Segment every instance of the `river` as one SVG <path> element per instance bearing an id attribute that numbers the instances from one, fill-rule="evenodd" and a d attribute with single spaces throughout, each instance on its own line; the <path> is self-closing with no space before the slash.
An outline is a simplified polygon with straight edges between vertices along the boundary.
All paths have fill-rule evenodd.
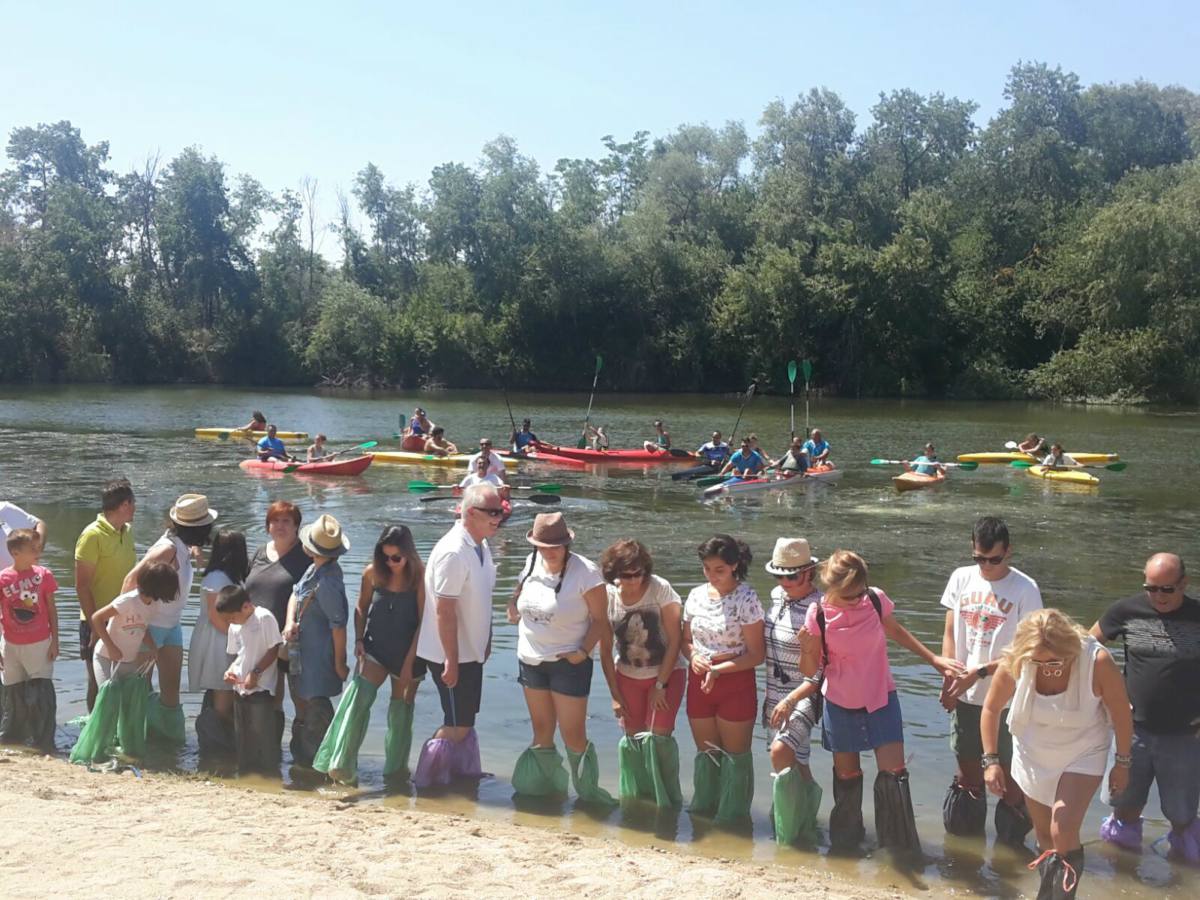
<path id="1" fill-rule="evenodd" d="M 811 422 L 823 429 L 845 474 L 837 485 L 702 504 L 694 487 L 669 481 L 669 466 L 523 472 L 520 479 L 562 483 L 562 510 L 578 536 L 574 549 L 594 559 L 619 536 L 638 536 L 654 553 L 655 569 L 683 594 L 703 578 L 694 548 L 713 532 L 727 531 L 747 540 L 756 555 L 750 579 L 764 601 L 774 581 L 762 569 L 778 536 L 806 536 L 820 557 L 841 546 L 860 551 L 872 566 L 871 581 L 889 591 L 902 621 L 930 646 L 939 647 L 944 613 L 938 602 L 949 572 L 969 561 L 971 524 L 980 514 L 1002 515 L 1011 526 L 1014 564 L 1039 582 L 1045 599 L 1090 626 L 1107 604 L 1139 589 L 1143 559 L 1161 549 L 1200 559 L 1200 490 L 1196 478 L 1200 418 L 1188 411 L 1003 404 L 972 405 L 906 401 L 825 401 L 812 403 Z M 262 542 L 264 510 L 276 498 L 294 501 L 309 522 L 322 511 L 337 516 L 354 546 L 343 562 L 348 584 L 355 584 L 382 526 L 399 521 L 412 527 L 424 556 L 453 520 L 448 504 L 422 504 L 406 487 L 409 479 L 450 480 L 450 472 L 376 465 L 362 477 L 342 480 L 249 475 L 238 468 L 245 444 L 193 439 L 195 426 L 239 426 L 258 408 L 282 428 L 327 433 L 334 449 L 373 439 L 389 445 L 399 417 L 419 403 L 464 446 L 487 434 L 502 443 L 510 428 L 502 394 L 479 392 L 367 395 L 212 388 L 0 387 L 0 494 L 47 521 L 50 541 L 42 562 L 58 575 L 63 655 L 56 667 L 60 724 L 83 712 L 84 672 L 78 657 L 72 551 L 76 536 L 97 513 L 100 484 L 117 473 L 129 477 L 139 498 L 135 534 L 140 551 L 159 535 L 172 499 L 187 491 L 203 491 L 220 514 L 220 526 L 245 529 L 252 548 Z M 757 737 L 755 827 L 749 837 L 695 827 L 686 812 L 657 821 L 617 811 L 601 819 L 567 804 L 516 811 L 507 778 L 531 734 L 516 672 L 515 631 L 502 611 L 529 546 L 523 540 L 533 509 L 521 507 L 500 533 L 494 657 L 488 665 L 480 733 L 485 769 L 495 773 L 473 797 L 384 796 L 380 779 L 385 701 L 379 700 L 363 750 L 361 793 L 389 804 L 456 810 L 485 819 L 496 817 L 639 843 L 672 841 L 687 853 L 823 866 L 853 877 L 914 890 L 924 884 L 1005 898 L 1037 890 L 1016 854 L 943 834 L 941 800 L 953 771 L 946 715 L 937 703 L 939 679 L 905 651 L 892 649 L 892 664 L 902 698 L 919 828 L 932 864 L 910 881 L 876 858 L 848 862 L 774 846 L 767 817 L 771 794 L 764 731 Z M 895 468 L 869 466 L 869 458 L 915 455 L 926 440 L 934 440 L 944 460 L 962 452 L 992 450 L 1030 431 L 1048 434 L 1071 450 L 1116 451 L 1131 464 L 1124 473 L 1101 472 L 1099 489 L 1077 489 L 1044 483 L 1007 467 L 980 467 L 933 491 L 896 494 L 888 480 Z M 636 446 L 653 435 L 652 419 L 664 417 L 677 446 L 697 446 L 714 428 L 728 434 L 739 411 L 737 397 L 599 394 L 592 416 L 619 446 Z M 1166 831 L 1152 796 L 1143 855 L 1117 854 L 1095 838 L 1103 810 L 1098 798 L 1086 823 L 1088 897 L 1122 896 L 1152 889 L 1164 896 L 1197 896 L 1200 878 L 1168 863 L 1148 844 Z M 587 398 L 573 393 L 510 396 L 515 417 L 529 416 L 542 439 L 569 442 L 579 431 Z M 788 397 L 755 397 L 745 410 L 739 432 L 755 431 L 769 452 L 780 454 L 790 429 Z M 589 732 L 600 752 L 602 782 L 615 794 L 617 729 L 598 668 L 590 708 Z M 427 684 L 418 696 L 413 757 L 441 717 L 435 695 Z M 815 745 L 812 767 L 826 789 L 821 825 L 830 809 L 830 757 Z M 690 796 L 691 739 L 682 710 L 678 722 L 685 796 Z M 195 765 L 192 727 L 200 697 L 185 694 L 191 743 L 175 763 L 185 770 Z M 63 723 L 57 740 L 65 751 L 78 729 Z M 194 593 L 184 627 L 194 621 L 198 605 Z M 795 416 L 802 429 L 805 403 L 798 397 Z"/>

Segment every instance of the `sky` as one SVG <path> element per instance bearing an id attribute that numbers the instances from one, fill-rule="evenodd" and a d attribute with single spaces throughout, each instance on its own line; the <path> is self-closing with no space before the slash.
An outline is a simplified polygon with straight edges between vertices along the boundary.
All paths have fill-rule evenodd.
<path id="1" fill-rule="evenodd" d="M 542 2 L 327 2 L 259 0 L 184 2 L 0 2 L 0 131 L 68 118 L 90 143 L 109 141 L 113 169 L 128 172 L 156 153 L 165 161 L 192 144 L 224 161 L 230 174 L 250 173 L 273 192 L 316 177 L 326 218 L 336 213 L 335 189 L 349 190 L 356 172 L 373 161 L 393 183 L 424 186 L 433 167 L 451 161 L 474 164 L 485 142 L 506 133 L 547 171 L 562 157 L 601 157 L 604 134 L 624 140 L 640 129 L 661 137 L 683 124 L 743 122 L 754 135 L 762 109 L 775 98 L 790 102 L 815 85 L 836 90 L 864 127 L 879 93 L 902 88 L 975 100 L 981 125 L 1002 106 L 1005 75 L 1018 60 L 1040 60 L 1076 73 L 1084 84 L 1144 80 L 1200 90 L 1200 6 L 1194 2 L 1079 0 L 939 2 L 666 2 L 614 0 Z"/>

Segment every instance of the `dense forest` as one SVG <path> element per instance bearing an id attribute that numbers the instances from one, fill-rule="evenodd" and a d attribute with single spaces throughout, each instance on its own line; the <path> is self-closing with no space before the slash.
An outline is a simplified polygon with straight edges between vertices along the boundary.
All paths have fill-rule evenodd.
<path id="1" fill-rule="evenodd" d="M 106 142 L 89 144 L 69 121 L 13 129 L 0 182 L 0 381 L 220 382 L 283 385 L 587 387 L 600 353 L 608 389 L 701 391 L 743 388 L 753 376 L 786 391 L 786 361 L 810 357 L 816 364 L 815 386 L 842 395 L 1195 401 L 1200 386 L 1200 94 L 1146 83 L 1082 86 L 1075 75 L 1038 63 L 1020 63 L 1007 78 L 1004 107 L 981 128 L 972 101 L 900 90 L 881 95 L 863 129 L 835 92 L 822 88 L 767 104 L 752 135 L 743 124 L 686 125 L 663 137 L 603 138 L 599 159 L 563 159 L 545 173 L 505 135 L 486 145 L 476 165 L 438 165 L 424 185 L 395 186 L 374 163 L 360 170 L 332 225 L 319 220 L 316 180 L 275 194 L 195 147 L 123 174 L 111 169 Z M 317 251 L 325 228 L 337 235 L 336 264 Z"/>

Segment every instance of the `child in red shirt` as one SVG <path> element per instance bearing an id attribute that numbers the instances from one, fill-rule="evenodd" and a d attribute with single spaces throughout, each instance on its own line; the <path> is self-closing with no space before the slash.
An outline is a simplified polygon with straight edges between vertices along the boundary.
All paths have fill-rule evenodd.
<path id="1" fill-rule="evenodd" d="M 28 739 L 45 752 L 53 752 L 56 709 L 56 700 L 53 683 L 53 662 L 58 654 L 58 626 L 54 595 L 58 585 L 50 570 L 37 564 L 40 554 L 40 543 L 36 532 L 18 528 L 7 537 L 6 546 L 13 559 L 13 565 L 0 571 L 0 661 L 2 665 L 3 699 L 0 717 L 0 742 L 21 743 Z"/>

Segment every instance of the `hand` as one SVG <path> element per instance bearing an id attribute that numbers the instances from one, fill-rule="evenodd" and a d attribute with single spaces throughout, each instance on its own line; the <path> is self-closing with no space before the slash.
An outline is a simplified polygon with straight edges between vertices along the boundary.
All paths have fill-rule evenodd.
<path id="1" fill-rule="evenodd" d="M 715 670 L 709 669 L 706 673 L 703 681 L 701 685 L 702 692 L 707 693 L 711 693 L 716 684 L 718 674 Z"/>
<path id="2" fill-rule="evenodd" d="M 667 699 L 665 686 L 664 688 L 653 687 L 650 696 L 653 708 L 659 711 L 666 712 L 669 708 L 669 704 Z"/>
<path id="3" fill-rule="evenodd" d="M 346 663 L 334 661 L 335 672 L 340 680 L 344 682 L 349 674 L 349 669 Z M 247 676 L 247 683 L 249 680 L 249 676 Z"/>
<path id="4" fill-rule="evenodd" d="M 239 680 L 238 676 L 232 667 L 226 671 L 223 676 L 223 682 L 230 684 L 237 684 Z"/>
<path id="5" fill-rule="evenodd" d="M 998 764 L 993 764 L 986 769 L 984 773 L 984 779 L 987 787 L 990 792 L 998 797 L 1003 797 L 1006 792 L 1006 782 L 1002 767 Z"/>
<path id="6" fill-rule="evenodd" d="M 444 685 L 448 688 L 453 688 L 457 685 L 458 679 L 458 663 L 447 661 L 444 665 L 441 679 Z"/>
<path id="7" fill-rule="evenodd" d="M 257 686 L 260 676 L 252 671 L 252 672 L 247 675 L 243 681 L 244 688 L 248 691 L 252 691 Z"/>
<path id="8" fill-rule="evenodd" d="M 412 667 L 412 663 L 405 663 L 398 678 L 399 687 L 402 693 L 406 693 L 414 681 Z"/>
<path id="9" fill-rule="evenodd" d="M 362 637 L 355 640 L 354 653 L 355 657 L 361 660 L 365 655 L 364 643 Z"/>
<path id="10" fill-rule="evenodd" d="M 514 625 L 519 623 L 520 619 L 520 615 L 515 603 L 510 602 L 507 607 L 507 619 L 509 623 Z"/>
<path id="11" fill-rule="evenodd" d="M 565 654 L 561 654 L 558 658 L 566 661 L 573 665 L 577 665 L 581 664 L 588 659 L 588 654 L 581 650 L 576 650 Z"/>
<path id="12" fill-rule="evenodd" d="M 53 661 L 58 657 L 59 653 L 58 637 L 52 637 L 48 650 L 48 660 Z"/>
<path id="13" fill-rule="evenodd" d="M 773 728 L 780 729 L 790 716 L 795 707 L 789 697 L 786 697 L 777 703 L 770 715 L 770 723 Z"/>
<path id="14" fill-rule="evenodd" d="M 1130 776 L 1130 769 L 1124 766 L 1114 765 L 1109 772 L 1109 790 L 1111 797 L 1120 797 L 1128 787 Z"/>
<path id="15" fill-rule="evenodd" d="M 977 670 L 968 673 L 961 677 L 945 676 L 940 697 L 941 704 L 948 711 L 953 711 L 959 699 L 973 686 L 978 682 Z"/>
<path id="16" fill-rule="evenodd" d="M 701 676 L 711 670 L 711 663 L 709 659 L 701 653 L 693 652 L 690 664 L 692 671 Z"/>
<path id="17" fill-rule="evenodd" d="M 624 720 L 627 716 L 627 712 L 624 706 L 623 701 L 620 697 L 613 697 L 611 704 L 614 715 L 618 720 Z"/>
<path id="18" fill-rule="evenodd" d="M 285 625 L 285 626 L 282 636 L 285 641 L 290 642 L 297 640 L 299 633 L 299 626 L 296 622 Z"/>
<path id="19" fill-rule="evenodd" d="M 818 655 L 821 651 L 821 640 L 819 635 L 810 632 L 806 627 L 802 627 L 797 634 L 802 653 L 806 655 Z"/>
<path id="20" fill-rule="evenodd" d="M 952 676 L 956 678 L 960 678 L 966 676 L 966 669 L 964 664 L 955 659 L 941 656 L 935 656 L 932 661 L 933 667 L 940 673 L 945 676 Z"/>

